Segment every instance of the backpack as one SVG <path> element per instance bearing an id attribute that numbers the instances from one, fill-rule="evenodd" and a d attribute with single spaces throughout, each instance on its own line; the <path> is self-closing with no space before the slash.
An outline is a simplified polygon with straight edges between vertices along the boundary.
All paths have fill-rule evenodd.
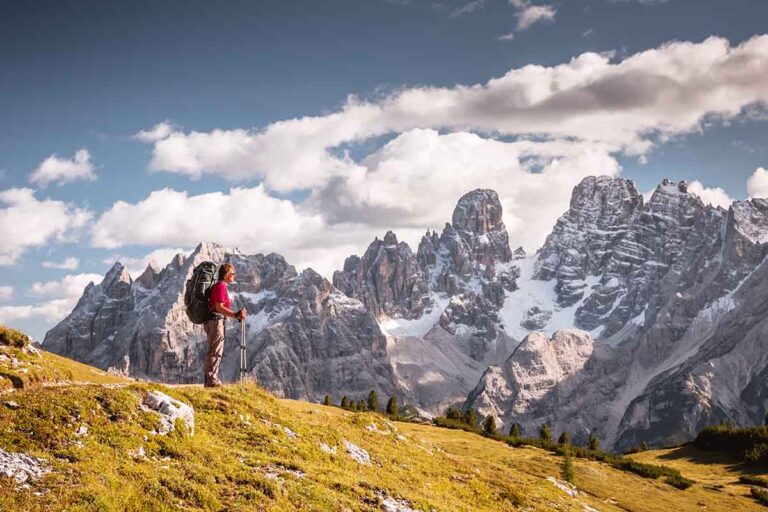
<path id="1" fill-rule="evenodd" d="M 196 266 L 193 271 L 192 276 L 187 280 L 185 289 L 184 298 L 185 310 L 188 317 L 193 324 L 202 324 L 210 318 L 209 304 L 210 290 L 216 282 L 216 264 L 209 261 L 205 261 Z"/>

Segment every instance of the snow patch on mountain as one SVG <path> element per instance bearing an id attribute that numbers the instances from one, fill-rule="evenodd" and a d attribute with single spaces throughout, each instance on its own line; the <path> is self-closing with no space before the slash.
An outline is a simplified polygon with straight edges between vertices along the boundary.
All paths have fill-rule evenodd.
<path id="1" fill-rule="evenodd" d="M 558 306 L 556 287 L 557 282 L 553 280 L 546 281 L 534 278 L 538 258 L 534 255 L 517 260 L 515 264 L 520 269 L 520 276 L 517 280 L 518 289 L 511 292 L 506 292 L 503 306 L 498 313 L 507 334 L 520 340 L 533 331 L 542 331 L 549 337 L 558 330 L 572 328 L 575 324 L 575 312 L 588 296 L 586 292 L 579 301 L 567 307 Z M 533 307 L 551 314 L 545 324 L 537 329 L 527 328 L 523 325 L 526 319 L 526 315 Z M 590 276 L 580 281 L 586 290 L 591 290 L 600 280 L 599 276 Z M 504 270 L 504 265 L 497 265 L 497 272 Z M 589 332 L 594 336 L 595 332 Z"/>

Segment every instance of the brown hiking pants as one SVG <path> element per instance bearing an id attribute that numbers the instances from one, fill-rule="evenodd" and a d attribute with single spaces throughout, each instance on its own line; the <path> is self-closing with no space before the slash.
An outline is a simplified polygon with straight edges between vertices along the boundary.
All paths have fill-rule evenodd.
<path id="1" fill-rule="evenodd" d="M 208 349 L 204 367 L 205 386 L 210 386 L 221 383 L 218 377 L 219 370 L 223 354 L 225 334 L 225 318 L 207 320 L 204 324 L 204 329 L 207 335 Z"/>

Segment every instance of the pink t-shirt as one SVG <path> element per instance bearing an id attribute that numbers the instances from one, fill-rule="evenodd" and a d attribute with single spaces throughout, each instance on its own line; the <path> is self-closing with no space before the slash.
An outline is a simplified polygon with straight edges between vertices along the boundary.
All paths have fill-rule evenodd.
<path id="1" fill-rule="evenodd" d="M 227 283 L 223 281 L 218 281 L 211 289 L 209 301 L 209 311 L 215 311 L 215 307 L 214 307 L 216 303 L 223 303 L 224 307 L 230 309 L 230 300 L 227 289 Z"/>

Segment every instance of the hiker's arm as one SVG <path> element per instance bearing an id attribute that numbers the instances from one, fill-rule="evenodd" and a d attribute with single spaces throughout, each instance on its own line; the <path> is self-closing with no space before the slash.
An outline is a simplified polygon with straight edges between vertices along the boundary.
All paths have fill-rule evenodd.
<path id="1" fill-rule="evenodd" d="M 233 317 L 233 318 L 237 316 L 236 312 L 224 306 L 225 305 L 221 302 L 216 302 L 214 308 L 216 312 L 221 314 L 225 316 L 226 317 Z"/>

